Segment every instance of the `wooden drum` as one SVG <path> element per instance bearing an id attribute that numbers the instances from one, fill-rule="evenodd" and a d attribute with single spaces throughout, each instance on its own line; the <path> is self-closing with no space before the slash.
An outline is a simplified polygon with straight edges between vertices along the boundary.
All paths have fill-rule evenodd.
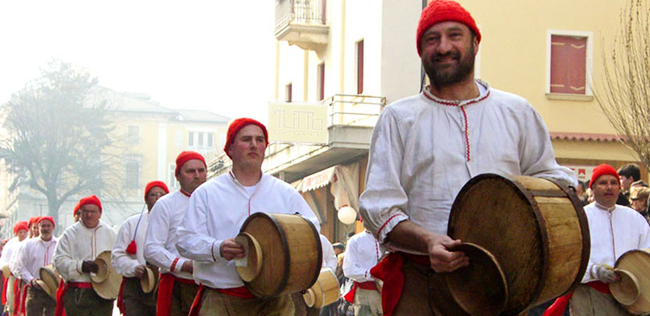
<path id="1" fill-rule="evenodd" d="M 643 250 L 631 250 L 622 255 L 616 262 L 615 269 L 621 278 L 621 281 L 616 283 L 610 283 L 609 287 L 615 299 L 620 303 L 631 313 L 637 315 L 644 315 L 650 312 L 650 248 Z"/>
<path id="2" fill-rule="evenodd" d="M 272 297 L 299 292 L 310 288 L 318 279 L 322 263 L 322 250 L 318 232 L 313 224 L 308 220 L 298 215 L 255 213 L 244 222 L 236 241 L 244 245 L 247 257 L 235 262 L 238 273 L 244 282 L 245 286 L 257 297 Z"/>
<path id="3" fill-rule="evenodd" d="M 470 265 L 447 276 L 447 282 L 456 301 L 467 311 L 476 315 L 476 311 L 489 310 L 491 315 L 514 315 L 568 292 L 580 283 L 588 263 L 590 252 L 590 238 L 587 218 L 575 195 L 559 185 L 549 180 L 522 176 L 505 177 L 493 174 L 484 174 L 473 178 L 462 188 L 454 202 L 451 210 L 448 229 L 449 236 L 478 246 L 469 254 Z M 485 280 L 502 282 L 501 272 L 505 280 L 505 288 L 497 293 L 489 293 L 492 297 L 505 296 L 505 301 L 478 297 L 491 288 L 501 288 L 486 284 Z M 454 282 L 453 278 L 481 274 L 485 277 L 464 278 L 463 282 Z M 483 251 L 488 253 L 478 256 L 471 255 L 477 251 Z"/>
<path id="4" fill-rule="evenodd" d="M 337 301 L 339 297 L 339 283 L 334 272 L 329 268 L 323 268 L 321 271 L 317 281 L 314 285 L 303 294 L 303 297 L 307 306 L 315 308 L 321 308 Z"/>

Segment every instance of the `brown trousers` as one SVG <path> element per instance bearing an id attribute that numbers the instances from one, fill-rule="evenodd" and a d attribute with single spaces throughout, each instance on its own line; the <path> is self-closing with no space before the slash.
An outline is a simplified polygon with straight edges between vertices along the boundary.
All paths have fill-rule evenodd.
<path id="1" fill-rule="evenodd" d="M 451 295 L 444 279 L 443 274 L 437 273 L 428 266 L 418 264 L 405 257 L 403 268 L 405 277 L 405 281 L 403 291 L 394 313 L 395 316 L 450 316 L 448 315 L 460 316 L 469 315 L 460 308 Z"/>
<path id="2" fill-rule="evenodd" d="M 204 287 L 203 291 L 203 295 L 199 316 L 289 316 L 293 316 L 295 312 L 294 305 L 290 295 L 286 295 L 274 298 L 264 299 L 257 298 L 249 299 L 239 298 L 221 293 L 216 290 Z"/>
<path id="3" fill-rule="evenodd" d="M 580 284 L 574 291 L 573 295 L 570 302 L 570 311 L 572 316 L 622 316 L 633 315 L 625 310 L 611 295 L 604 294 L 584 284 Z"/>
<path id="4" fill-rule="evenodd" d="M 156 298 L 155 291 L 148 293 L 144 293 L 142 290 L 139 279 L 133 278 L 124 278 L 124 284 L 123 298 L 124 300 L 124 316 L 156 316 Z"/>
<path id="5" fill-rule="evenodd" d="M 174 283 L 171 297 L 170 316 L 186 316 L 188 315 L 195 297 L 198 291 L 199 286 L 196 284 L 188 284 L 177 281 Z"/>
<path id="6" fill-rule="evenodd" d="M 56 308 L 56 303 L 55 299 L 51 298 L 44 290 L 35 288 L 31 286 L 27 288 L 27 293 L 25 306 L 26 316 L 54 316 Z"/>
<path id="7" fill-rule="evenodd" d="M 63 297 L 63 301 L 66 315 L 83 316 L 112 316 L 114 300 L 106 300 L 97 295 L 93 288 L 75 288 L 69 287 Z"/>

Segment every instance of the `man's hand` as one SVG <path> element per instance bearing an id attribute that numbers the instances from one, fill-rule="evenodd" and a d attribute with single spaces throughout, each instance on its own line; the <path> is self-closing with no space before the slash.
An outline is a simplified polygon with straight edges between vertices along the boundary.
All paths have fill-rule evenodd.
<path id="1" fill-rule="evenodd" d="M 469 258 L 461 252 L 452 252 L 447 250 L 461 244 L 461 240 L 454 240 L 447 236 L 443 235 L 438 235 L 432 234 L 427 238 L 428 252 L 431 264 L 431 268 L 438 273 L 443 272 L 451 272 L 459 268 L 467 266 L 469 263 Z"/>
<path id="2" fill-rule="evenodd" d="M 220 247 L 220 251 L 221 257 L 227 260 L 231 260 L 237 258 L 245 258 L 245 251 L 244 246 L 236 242 L 234 238 L 230 238 L 232 239 L 227 239 L 222 242 Z"/>
<path id="3" fill-rule="evenodd" d="M 30 286 L 31 286 L 38 289 L 42 289 L 42 287 L 36 282 L 37 280 L 38 279 L 34 278 L 30 281 Z"/>
<path id="4" fill-rule="evenodd" d="M 181 272 L 182 271 L 192 274 L 193 272 L 193 262 L 190 260 L 188 260 L 184 262 L 181 268 Z"/>
<path id="5" fill-rule="evenodd" d="M 612 267 L 608 265 L 604 264 L 598 264 L 596 267 L 596 273 L 599 280 L 604 283 L 612 283 L 620 281 L 620 277 L 614 272 Z"/>
<path id="6" fill-rule="evenodd" d="M 135 276 L 140 279 L 142 279 L 146 272 L 145 265 L 138 265 L 135 269 Z"/>
<path id="7" fill-rule="evenodd" d="M 86 273 L 90 273 L 92 272 L 97 273 L 99 269 L 99 267 L 94 261 L 86 260 L 82 262 L 82 272 Z"/>

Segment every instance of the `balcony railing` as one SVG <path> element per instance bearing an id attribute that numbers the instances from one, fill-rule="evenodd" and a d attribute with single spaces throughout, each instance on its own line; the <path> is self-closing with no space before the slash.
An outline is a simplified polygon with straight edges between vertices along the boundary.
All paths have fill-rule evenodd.
<path id="1" fill-rule="evenodd" d="M 386 98 L 381 96 L 359 95 L 336 94 L 322 101 L 323 103 L 328 105 L 329 126 L 347 126 L 370 127 L 374 127 L 381 112 L 386 104 Z"/>
<path id="2" fill-rule="evenodd" d="M 275 31 L 277 33 L 291 23 L 310 25 L 326 25 L 326 0 L 280 0 L 276 2 L 276 24 Z"/>

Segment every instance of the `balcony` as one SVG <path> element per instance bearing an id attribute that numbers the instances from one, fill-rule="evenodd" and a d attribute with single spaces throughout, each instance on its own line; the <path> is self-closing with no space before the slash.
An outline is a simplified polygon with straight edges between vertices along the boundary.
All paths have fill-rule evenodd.
<path id="1" fill-rule="evenodd" d="M 301 144 L 274 142 L 269 145 L 266 152 L 266 157 L 262 168 L 264 172 L 278 177 L 288 182 L 292 182 L 324 169 L 353 160 L 358 157 L 368 153 L 373 129 L 380 114 L 386 104 L 386 98 L 379 96 L 337 94 L 322 101 L 328 108 L 328 139 L 326 144 Z M 209 173 L 211 177 L 227 172 L 231 165 L 231 161 L 224 154 L 208 163 Z"/>
<path id="2" fill-rule="evenodd" d="M 276 0 L 275 25 L 275 36 L 277 40 L 290 42 L 288 44 L 300 46 L 303 49 L 314 50 L 321 48 L 329 42 L 329 27 L 326 22 L 326 0 Z"/>

